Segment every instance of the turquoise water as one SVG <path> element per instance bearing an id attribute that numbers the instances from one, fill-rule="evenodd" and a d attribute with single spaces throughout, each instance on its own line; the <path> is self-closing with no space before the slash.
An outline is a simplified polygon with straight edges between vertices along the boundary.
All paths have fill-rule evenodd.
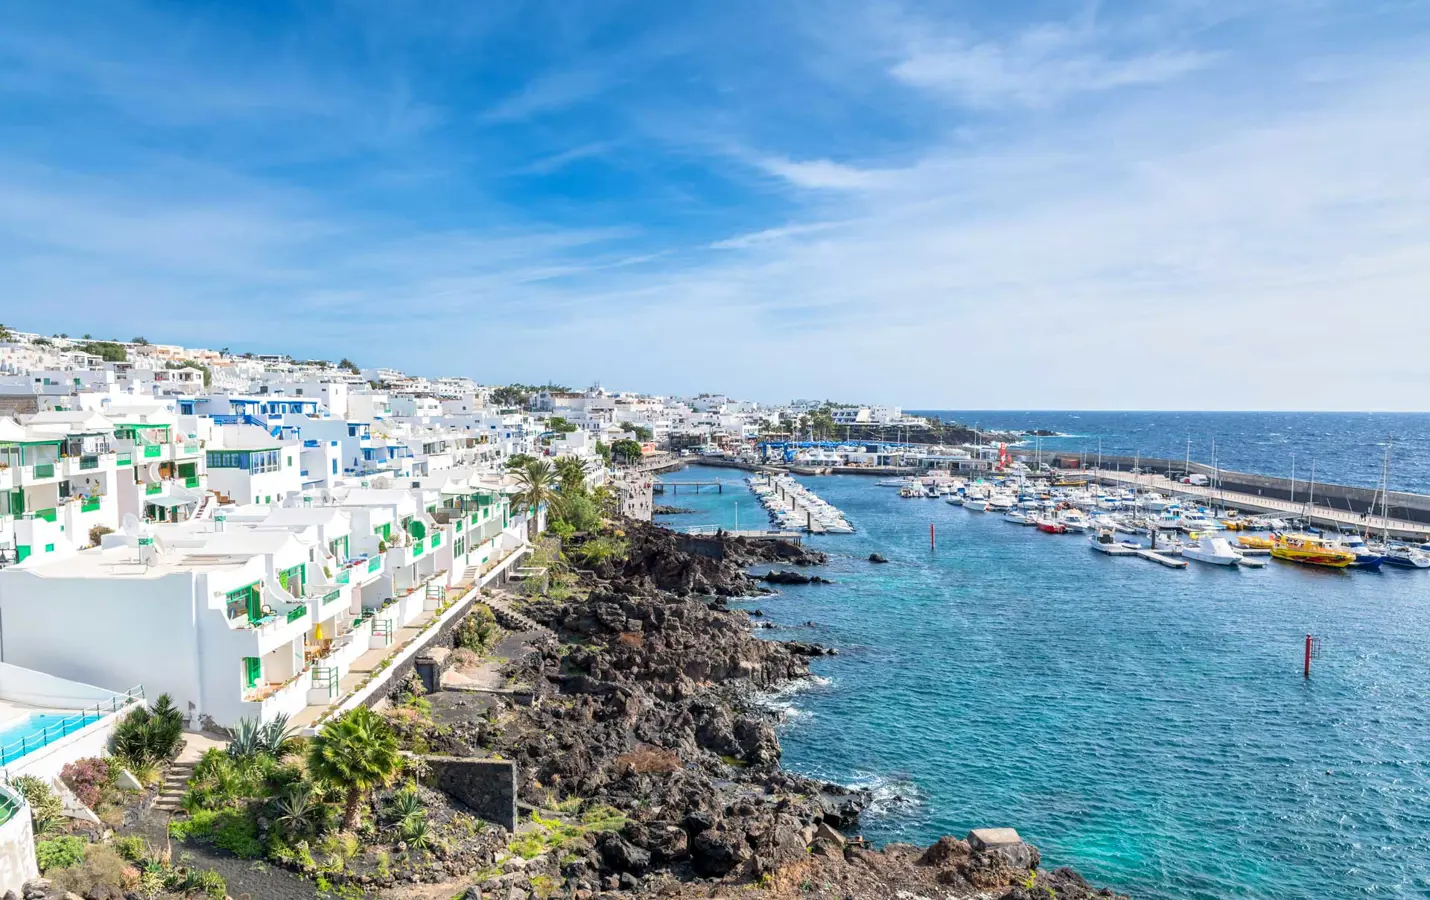
<path id="1" fill-rule="evenodd" d="M 1145 898 L 1430 896 L 1430 726 L 1425 679 L 1430 660 L 1430 571 L 1336 572 L 1273 564 L 1260 571 L 1197 566 L 1182 571 L 1091 553 L 1082 537 L 1045 535 L 935 500 L 903 500 L 868 477 L 836 476 L 803 481 L 845 511 L 860 533 L 812 539 L 833 556 L 826 573 L 837 585 L 796 587 L 749 604 L 783 627 L 762 635 L 821 641 L 841 652 L 815 663 L 822 682 L 774 700 L 787 713 L 782 735 L 786 765 L 798 771 L 875 789 L 879 801 L 863 823 L 870 839 L 923 841 L 985 825 L 1011 825 L 1042 848 L 1047 865 L 1074 865 L 1088 877 Z M 666 499 L 701 511 L 667 523 L 732 525 L 735 502 L 747 527 L 756 506 L 751 494 L 730 489 Z M 1303 639 L 1307 632 L 1323 637 L 1324 651 L 1308 683 L 1301 676 Z M 669 479 L 741 478 L 737 471 L 693 468 Z M 875 567 L 863 559 L 876 550 L 893 564 Z M 938 550 L 929 552 L 928 524 L 937 526 Z"/>
<path id="2" fill-rule="evenodd" d="M 99 717 L 94 714 L 85 715 L 65 713 L 61 714 L 32 713 L 0 729 L 0 765 L 7 764 L 79 730 L 90 723 L 97 721 Z"/>

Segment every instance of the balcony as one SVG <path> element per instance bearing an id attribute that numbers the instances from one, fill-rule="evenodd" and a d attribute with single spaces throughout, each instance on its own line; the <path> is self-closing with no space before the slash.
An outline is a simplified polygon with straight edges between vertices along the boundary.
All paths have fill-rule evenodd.
<path id="1" fill-rule="evenodd" d="M 127 467 L 133 465 L 133 457 L 131 453 L 125 452 L 117 455 L 116 460 L 116 465 L 120 467 Z"/>
<path id="2" fill-rule="evenodd" d="M 142 456 L 146 459 L 157 459 L 163 456 L 164 445 L 154 444 L 145 444 L 142 449 Z"/>
<path id="3" fill-rule="evenodd" d="M 57 519 L 57 509 L 52 507 L 44 509 L 38 509 L 34 511 L 34 517 L 51 523 L 55 523 Z"/>
<path id="4" fill-rule="evenodd" d="M 101 507 L 102 501 L 100 497 L 93 498 L 82 500 L 81 505 L 81 511 L 86 513 L 98 511 Z"/>
<path id="5" fill-rule="evenodd" d="M 146 496 L 156 495 L 162 492 L 163 486 L 161 482 L 153 482 L 145 485 L 144 492 Z"/>
<path id="6" fill-rule="evenodd" d="M 200 478 L 197 476 L 189 476 L 184 478 L 184 486 L 187 488 L 196 489 L 200 487 Z"/>
<path id="7" fill-rule="evenodd" d="M 53 461 L 52 462 L 37 463 L 32 466 L 32 477 L 37 480 L 53 478 L 56 474 L 56 465 Z"/>

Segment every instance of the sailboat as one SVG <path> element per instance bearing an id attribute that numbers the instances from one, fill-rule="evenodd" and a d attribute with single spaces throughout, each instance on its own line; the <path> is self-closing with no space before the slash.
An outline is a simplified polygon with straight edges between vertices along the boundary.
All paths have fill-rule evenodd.
<path id="1" fill-rule="evenodd" d="M 1389 534 L 1388 491 L 1388 478 L 1393 436 L 1389 436 L 1387 442 L 1383 463 L 1381 495 L 1383 530 L 1382 535 L 1382 545 L 1373 549 L 1381 555 L 1383 563 L 1394 567 L 1424 569 L 1430 568 L 1430 557 L 1416 548 L 1400 542 L 1391 542 Z"/>

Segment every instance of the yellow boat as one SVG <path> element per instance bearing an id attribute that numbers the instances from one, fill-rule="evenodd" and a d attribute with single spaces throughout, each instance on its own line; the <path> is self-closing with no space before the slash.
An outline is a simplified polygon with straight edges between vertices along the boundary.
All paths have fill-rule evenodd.
<path id="1" fill-rule="evenodd" d="M 1307 534 L 1287 534 L 1278 536 L 1270 550 L 1270 555 L 1275 558 L 1303 564 L 1339 568 L 1347 567 L 1355 561 L 1356 557 L 1353 552 L 1332 547 L 1319 537 Z"/>
<path id="2" fill-rule="evenodd" d="M 1237 541 L 1240 546 L 1247 549 L 1255 549 L 1270 550 L 1275 544 L 1275 539 L 1271 537 L 1262 535 L 1239 535 Z"/>

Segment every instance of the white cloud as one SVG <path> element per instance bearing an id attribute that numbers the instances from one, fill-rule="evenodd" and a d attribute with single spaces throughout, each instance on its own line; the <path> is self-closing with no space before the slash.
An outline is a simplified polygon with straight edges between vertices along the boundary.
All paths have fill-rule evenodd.
<path id="1" fill-rule="evenodd" d="M 917 41 L 891 71 L 896 77 L 914 86 L 945 92 L 972 106 L 989 107 L 1011 104 L 1030 106 L 1045 106 L 1074 94 L 1159 84 L 1213 65 L 1217 56 L 1206 52 L 1160 48 L 1132 52 L 1108 50 L 1106 36 L 1094 29 L 1045 24 L 1025 30 L 1007 42 L 977 41 L 955 38 Z"/>
<path id="2" fill-rule="evenodd" d="M 798 187 L 812 189 L 863 190 L 889 184 L 892 173 L 885 171 L 862 169 L 826 160 L 794 161 L 786 158 L 770 157 L 759 161 L 760 167 Z"/>

